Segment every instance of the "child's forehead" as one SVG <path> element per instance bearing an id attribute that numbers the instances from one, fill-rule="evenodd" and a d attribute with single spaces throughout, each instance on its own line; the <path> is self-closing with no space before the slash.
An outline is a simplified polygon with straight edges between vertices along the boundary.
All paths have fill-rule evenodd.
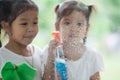
<path id="1" fill-rule="evenodd" d="M 20 16 L 24 15 L 37 14 L 38 14 L 38 11 L 36 10 L 27 10 L 25 11 L 24 11 L 20 13 L 19 13 L 17 17 Z M 31 15 L 31 16 L 32 16 L 33 15 Z"/>
<path id="2" fill-rule="evenodd" d="M 15 21 L 19 21 L 17 22 L 22 21 L 29 21 L 38 20 L 38 11 L 32 10 L 27 10 L 29 11 L 25 11 L 20 14 L 17 16 L 16 17 L 14 20 Z"/>
<path id="3" fill-rule="evenodd" d="M 80 19 L 84 19 L 85 17 L 85 16 L 82 11 L 79 11 L 75 10 L 71 12 L 71 14 L 63 16 L 63 18 L 73 18 Z"/>

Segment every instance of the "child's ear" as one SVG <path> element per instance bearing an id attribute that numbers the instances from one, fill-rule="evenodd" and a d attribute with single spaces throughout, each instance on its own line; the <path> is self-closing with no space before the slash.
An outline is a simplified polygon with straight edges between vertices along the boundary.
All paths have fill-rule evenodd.
<path id="1" fill-rule="evenodd" d="M 57 21 L 55 24 L 55 30 L 58 31 L 59 31 L 59 23 Z"/>
<path id="2" fill-rule="evenodd" d="M 86 30 L 88 33 L 90 25 L 90 24 L 88 22 Z"/>
<path id="3" fill-rule="evenodd" d="M 6 31 L 4 32 L 8 32 L 9 28 L 9 26 L 8 22 L 4 21 L 1 22 L 2 28 Z"/>
<path id="4" fill-rule="evenodd" d="M 90 25 L 89 23 L 87 24 L 86 33 L 88 33 Z"/>
<path id="5" fill-rule="evenodd" d="M 86 29 L 85 37 L 86 36 L 87 36 L 89 30 L 90 24 L 88 22 Z"/>

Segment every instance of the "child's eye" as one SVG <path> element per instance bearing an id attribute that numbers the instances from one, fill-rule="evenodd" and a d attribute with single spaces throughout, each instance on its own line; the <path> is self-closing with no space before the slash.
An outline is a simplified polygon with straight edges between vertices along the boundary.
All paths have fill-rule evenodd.
<path id="1" fill-rule="evenodd" d="M 28 24 L 29 23 L 22 23 L 19 25 L 24 25 L 24 26 Z"/>
<path id="2" fill-rule="evenodd" d="M 70 22 L 65 22 L 64 24 L 68 26 L 72 23 Z"/>
<path id="3" fill-rule="evenodd" d="M 38 24 L 38 22 L 33 22 L 33 24 Z"/>
<path id="4" fill-rule="evenodd" d="M 76 24 L 81 27 L 82 25 L 83 24 L 79 22 L 79 23 Z"/>

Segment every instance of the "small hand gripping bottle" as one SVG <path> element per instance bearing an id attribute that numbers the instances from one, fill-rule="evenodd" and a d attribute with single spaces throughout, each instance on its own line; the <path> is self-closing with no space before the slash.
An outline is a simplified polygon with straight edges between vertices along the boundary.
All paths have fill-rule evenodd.
<path id="1" fill-rule="evenodd" d="M 56 49 L 56 53 L 55 64 L 55 80 L 58 80 L 57 73 L 57 71 L 59 75 L 61 80 L 68 80 L 67 70 L 66 63 L 64 56 L 63 50 L 60 44 Z M 61 42 L 60 39 L 61 41 L 59 31 L 54 31 L 53 33 L 52 31 L 52 36 L 57 40 L 60 42 Z"/>

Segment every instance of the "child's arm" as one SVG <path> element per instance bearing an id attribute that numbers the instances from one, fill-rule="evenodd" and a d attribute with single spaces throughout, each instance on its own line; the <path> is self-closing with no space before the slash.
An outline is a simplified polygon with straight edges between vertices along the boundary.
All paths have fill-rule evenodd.
<path id="1" fill-rule="evenodd" d="M 89 78 L 91 79 L 89 80 L 100 80 L 100 74 L 101 73 L 97 72 Z"/>
<path id="2" fill-rule="evenodd" d="M 54 40 L 51 40 L 49 45 L 48 52 L 48 54 L 49 52 L 47 61 L 46 65 L 43 76 L 43 79 L 41 80 L 54 80 L 55 76 L 54 73 L 54 69 L 55 65 L 54 64 L 55 60 L 56 48 L 58 45 L 58 40 L 57 42 L 54 38 Z"/>

